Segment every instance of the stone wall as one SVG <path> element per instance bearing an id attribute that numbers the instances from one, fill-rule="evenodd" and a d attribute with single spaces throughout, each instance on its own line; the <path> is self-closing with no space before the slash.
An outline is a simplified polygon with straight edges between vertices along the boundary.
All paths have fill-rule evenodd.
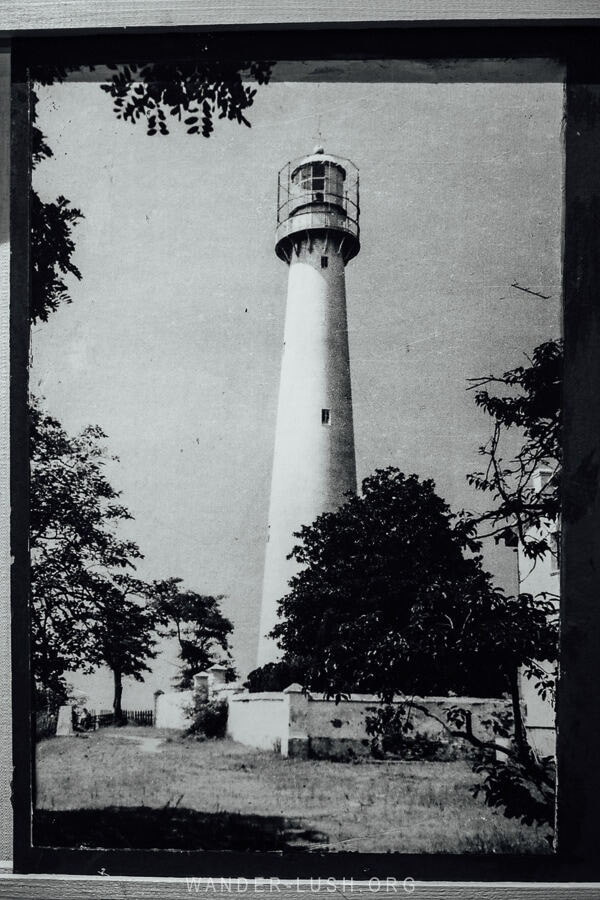
<path id="1" fill-rule="evenodd" d="M 345 759 L 370 754 L 370 740 L 366 731 L 366 718 L 375 713 L 380 704 L 375 696 L 354 694 L 339 703 L 316 696 L 303 694 L 299 686 L 293 685 L 281 693 L 242 693 L 229 697 L 228 735 L 238 742 L 259 748 L 278 750 L 283 756 L 304 757 L 317 757 Z M 434 697 L 426 699 L 427 707 L 445 722 L 445 712 L 454 705 L 471 710 L 474 734 L 482 739 L 492 739 L 493 735 L 488 725 L 484 724 L 493 712 L 506 712 L 510 706 L 509 701 L 477 698 L 445 698 Z M 442 741 L 449 750 L 464 751 L 463 741 L 453 742 L 441 724 L 417 711 L 412 711 L 413 733 Z"/>
<path id="2" fill-rule="evenodd" d="M 263 692 L 261 693 L 239 693 L 228 696 L 228 711 L 227 734 L 232 739 L 248 746 L 280 752 L 287 757 L 289 725 L 289 700 L 287 694 L 278 692 Z"/>
<path id="3" fill-rule="evenodd" d="M 176 692 L 160 693 L 155 696 L 155 714 L 154 719 L 155 727 L 160 728 L 186 729 L 191 723 L 191 718 L 188 711 L 193 704 L 194 695 L 192 690 Z"/>

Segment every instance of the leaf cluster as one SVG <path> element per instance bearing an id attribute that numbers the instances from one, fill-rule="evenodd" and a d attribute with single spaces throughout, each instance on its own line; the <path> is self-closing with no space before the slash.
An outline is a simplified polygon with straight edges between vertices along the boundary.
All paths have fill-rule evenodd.
<path id="1" fill-rule="evenodd" d="M 72 230 L 83 217 L 82 212 L 71 204 L 65 197 L 59 196 L 54 202 L 43 202 L 36 192 L 32 190 L 30 199 L 31 251 L 30 317 L 32 322 L 47 321 L 50 314 L 55 311 L 61 303 L 71 303 L 71 298 L 65 276 L 71 275 L 81 281 L 81 273 L 72 258 L 75 248 Z M 53 153 L 40 129 L 35 125 L 37 97 L 32 91 L 32 160 L 34 168 L 41 160 L 52 157 Z"/>
<path id="2" fill-rule="evenodd" d="M 560 509 L 560 479 L 561 467 L 563 352 L 562 340 L 552 340 L 535 347 L 529 366 L 520 366 L 506 372 L 502 375 L 473 379 L 472 388 L 476 388 L 475 401 L 494 421 L 494 431 L 490 441 L 478 450 L 486 461 L 486 468 L 469 476 L 468 480 L 475 488 L 491 495 L 493 507 L 474 521 L 499 539 L 511 540 L 515 533 L 525 554 L 534 559 L 541 558 L 551 550 L 547 525 L 558 520 Z M 522 437 L 518 453 L 508 460 L 504 459 L 504 439 L 510 429 L 518 429 Z M 546 469 L 548 481 L 541 489 L 534 481 L 540 469 Z"/>
<path id="3" fill-rule="evenodd" d="M 302 660 L 294 660 L 288 656 L 276 662 L 268 663 L 250 672 L 244 685 L 251 693 L 262 692 L 282 692 L 291 685 L 297 683 L 302 683 L 306 677 L 306 667 Z"/>
<path id="4" fill-rule="evenodd" d="M 193 63 L 134 64 L 114 66 L 115 71 L 110 82 L 100 87 L 113 98 L 116 117 L 135 124 L 144 119 L 148 135 L 168 135 L 172 122 L 183 123 L 188 134 L 200 134 L 207 138 L 213 133 L 215 117 L 251 126 L 244 113 L 254 102 L 257 89 L 245 82 L 244 77 L 251 77 L 260 85 L 268 83 L 273 63 L 268 62 L 199 60 Z"/>
<path id="5" fill-rule="evenodd" d="M 69 273 L 80 281 L 82 275 L 72 259 L 75 247 L 72 235 L 72 229 L 83 216 L 80 210 L 72 206 L 62 195 L 54 202 L 43 203 L 34 191 L 31 198 L 31 249 L 32 257 L 31 280 L 31 304 L 30 313 L 32 321 L 47 321 L 50 313 L 55 311 L 61 303 L 71 303 L 65 276 Z"/>
<path id="6" fill-rule="evenodd" d="M 486 803 L 489 807 L 501 809 L 505 818 L 513 818 L 525 825 L 549 826 L 553 830 L 555 817 L 555 767 L 553 758 L 546 757 L 539 759 L 532 758 L 528 765 L 513 758 L 490 761 L 475 766 L 474 771 L 484 776 L 482 782 L 473 787 L 473 796 L 483 795 Z M 547 839 L 551 842 L 552 838 L 549 834 Z"/>
<path id="7" fill-rule="evenodd" d="M 233 631 L 233 624 L 222 612 L 220 605 L 223 596 L 202 595 L 182 588 L 182 580 L 178 578 L 172 578 L 153 584 L 154 610 L 158 621 L 163 629 L 163 633 L 178 640 L 182 664 L 177 681 L 178 688 L 187 689 L 193 687 L 193 676 L 217 662 L 231 663 L 229 637 Z"/>

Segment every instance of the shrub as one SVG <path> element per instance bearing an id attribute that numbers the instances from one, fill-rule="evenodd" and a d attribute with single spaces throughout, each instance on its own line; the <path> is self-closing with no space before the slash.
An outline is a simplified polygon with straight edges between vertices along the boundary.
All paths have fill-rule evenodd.
<path id="1" fill-rule="evenodd" d="M 208 738 L 223 738 L 226 732 L 228 705 L 226 700 L 212 700 L 208 701 L 203 699 L 197 698 L 192 711 L 193 719 L 192 723 L 186 731 L 186 735 L 196 735 Z"/>

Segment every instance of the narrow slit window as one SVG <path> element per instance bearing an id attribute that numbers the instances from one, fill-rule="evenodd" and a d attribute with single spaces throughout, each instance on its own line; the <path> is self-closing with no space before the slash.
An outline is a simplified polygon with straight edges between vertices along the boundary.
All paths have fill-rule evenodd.
<path id="1" fill-rule="evenodd" d="M 321 421 L 322 425 L 327 426 L 331 425 L 331 410 L 327 408 L 323 408 L 321 411 Z"/>
<path id="2" fill-rule="evenodd" d="M 321 256 L 321 268 L 325 269 L 326 268 L 328 267 L 328 256 Z"/>

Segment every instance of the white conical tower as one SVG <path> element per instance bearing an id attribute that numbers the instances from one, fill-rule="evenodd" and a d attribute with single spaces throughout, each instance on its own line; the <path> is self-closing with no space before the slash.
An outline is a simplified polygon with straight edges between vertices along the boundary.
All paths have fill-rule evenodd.
<path id="1" fill-rule="evenodd" d="M 359 226 L 358 169 L 349 161 L 325 154 L 319 147 L 312 155 L 286 165 L 279 174 L 278 215 L 276 254 L 289 265 L 289 273 L 284 341 L 273 468 L 259 641 L 258 666 L 278 660 L 280 653 L 275 642 L 266 636 L 277 622 L 278 601 L 287 593 L 289 580 L 297 570 L 296 562 L 286 559 L 296 541 L 293 536 L 302 526 L 311 524 L 319 514 L 336 509 L 344 502 L 346 492 L 356 492 L 356 475 L 345 288 L 345 265 L 360 251 Z"/>

